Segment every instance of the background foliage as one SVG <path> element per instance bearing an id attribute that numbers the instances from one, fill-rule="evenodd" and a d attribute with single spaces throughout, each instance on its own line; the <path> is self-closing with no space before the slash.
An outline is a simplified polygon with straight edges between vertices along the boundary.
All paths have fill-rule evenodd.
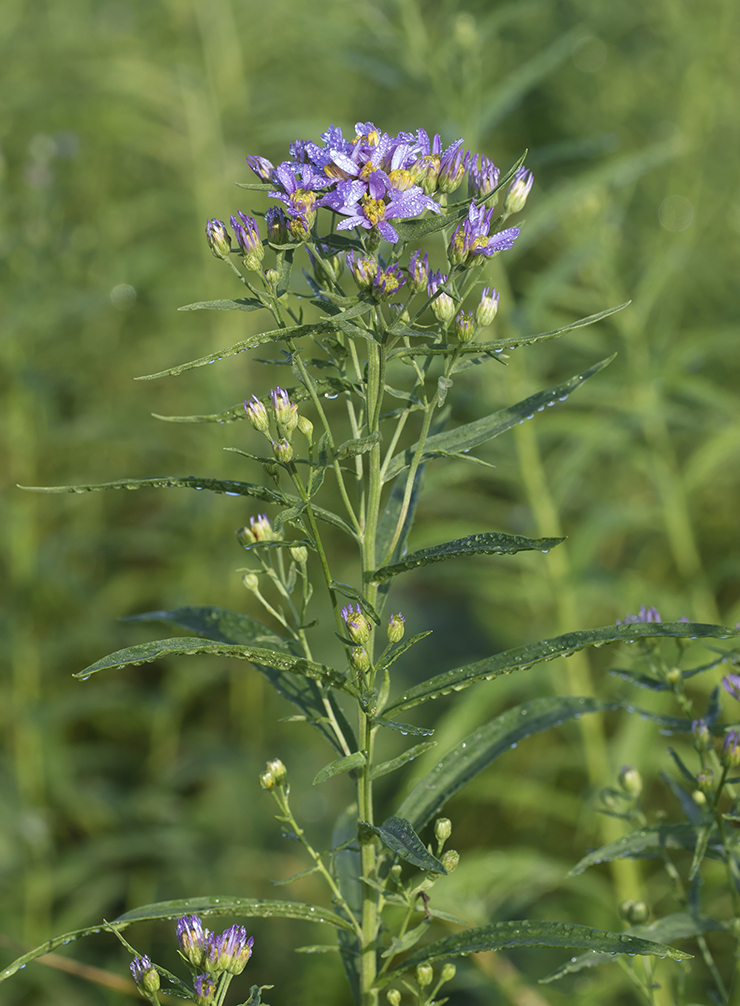
<path id="1" fill-rule="evenodd" d="M 561 631 L 604 624 L 646 602 L 665 615 L 734 624 L 740 617 L 736 539 L 740 418 L 736 311 L 740 250 L 737 6 L 728 0 L 612 4 L 602 0 L 428 0 L 272 0 L 4 0 L 0 14 L 0 259 L 5 450 L 1 520 L 6 559 L 0 846 L 2 953 L 143 903 L 208 892 L 273 896 L 270 880 L 298 872 L 304 863 L 278 835 L 255 779 L 267 756 L 281 755 L 296 787 L 310 786 L 297 809 L 326 841 L 346 784 L 341 778 L 311 792 L 310 780 L 327 758 L 303 726 L 273 723 L 290 710 L 245 669 L 198 658 L 113 674 L 82 686 L 69 676 L 102 654 L 151 636 L 146 627 L 117 622 L 120 615 L 194 602 L 251 610 L 236 568 L 243 562 L 232 532 L 250 516 L 240 499 L 172 492 L 51 497 L 23 495 L 12 487 L 174 474 L 242 476 L 241 461 L 221 449 L 244 441 L 244 427 L 159 424 L 150 414 L 216 413 L 275 379 L 248 356 L 170 381 L 133 384 L 131 378 L 236 342 L 256 322 L 226 313 L 174 313 L 183 302 L 233 294 L 203 239 L 204 220 L 251 206 L 232 182 L 249 179 L 245 153 L 281 158 L 288 139 L 370 118 L 389 131 L 421 125 L 489 154 L 504 168 L 528 146 L 536 179 L 523 234 L 495 280 L 506 291 L 497 334 L 539 332 L 632 298 L 633 305 L 607 322 L 512 356 L 509 368 L 482 368 L 451 393 L 458 417 L 466 421 L 577 372 L 615 350 L 619 358 L 568 402 L 482 451 L 493 472 L 450 461 L 432 470 L 412 548 L 483 530 L 570 537 L 548 556 L 478 557 L 405 576 L 397 600 L 412 631 L 436 630 L 417 650 L 427 672 Z M 508 755 L 449 806 L 462 863 L 454 879 L 460 913 L 473 924 L 513 917 L 566 918 L 615 929 L 618 898 L 641 894 L 661 911 L 648 865 L 621 864 L 566 879 L 573 862 L 611 832 L 593 811 L 594 796 L 626 760 L 651 777 L 669 764 L 655 726 L 619 715 L 539 736 Z M 517 701 L 559 689 L 622 695 L 600 651 L 472 689 L 439 709 L 438 742 Z M 299 923 L 260 922 L 250 980 L 277 983 L 272 1005 L 343 1002 L 343 976 L 330 955 L 295 959 L 289 950 L 311 940 Z M 77 958 L 109 971 L 110 987 L 35 964 L 3 989 L 8 1003 L 109 1004 L 136 994 L 114 941 L 100 937 L 76 948 Z M 540 951 L 503 958 L 480 954 L 456 981 L 460 1003 L 559 1002 L 562 992 L 522 985 L 558 963 Z M 608 966 L 566 987 L 575 1002 L 631 1002 L 617 969 Z M 142 953 L 172 942 L 167 926 L 140 932 Z"/>

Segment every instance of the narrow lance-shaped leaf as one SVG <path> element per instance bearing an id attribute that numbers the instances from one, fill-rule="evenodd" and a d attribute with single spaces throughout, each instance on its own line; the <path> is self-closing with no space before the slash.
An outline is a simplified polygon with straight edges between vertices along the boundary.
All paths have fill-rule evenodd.
<path id="1" fill-rule="evenodd" d="M 674 622 L 670 623 L 636 623 L 578 631 L 508 650 L 487 658 L 435 676 L 410 689 L 385 709 L 384 715 L 391 715 L 413 707 L 418 704 L 462 689 L 481 680 L 491 680 L 499 676 L 528 668 L 538 663 L 570 655 L 588 646 L 599 646 L 614 642 L 631 642 L 641 639 L 661 637 L 692 638 L 727 638 L 740 636 L 738 629 L 700 623 Z"/>
<path id="2" fill-rule="evenodd" d="M 447 875 L 447 871 L 439 859 L 430 853 L 409 822 L 398 816 L 391 816 L 379 828 L 364 821 L 358 822 L 361 838 L 363 831 L 374 833 L 396 855 L 420 869 Z"/>
<path id="3" fill-rule="evenodd" d="M 377 985 L 382 987 L 420 964 L 437 962 L 477 952 L 515 947 L 563 947 L 594 951 L 598 953 L 656 956 L 678 960 L 690 959 L 691 955 L 663 944 L 624 934 L 598 930 L 587 926 L 560 922 L 507 921 L 475 928 L 441 939 L 415 952 L 400 965 L 384 975 Z"/>
<path id="4" fill-rule="evenodd" d="M 351 309 L 334 317 L 315 323 L 292 326 L 253 335 L 227 348 L 186 363 L 152 374 L 139 377 L 135 380 L 152 380 L 167 376 L 174 376 L 242 353 L 267 343 L 313 335 L 323 334 L 340 329 L 345 330 L 346 316 L 355 317 L 359 312 Z M 359 333 L 366 336 L 366 332 L 358 329 Z M 369 306 L 362 305 L 365 310 L 369 310 Z"/>
<path id="5" fill-rule="evenodd" d="M 533 417 L 535 413 L 564 400 L 585 382 L 612 362 L 616 354 L 599 362 L 580 374 L 531 396 L 515 405 L 454 429 L 428 437 L 424 446 L 422 460 L 428 460 L 444 454 L 466 452 L 488 441 L 529 418 Z M 393 457 L 385 473 L 385 481 L 389 480 L 411 464 L 417 445 L 415 444 Z"/>
<path id="6" fill-rule="evenodd" d="M 589 697 L 554 696 L 531 700 L 508 710 L 468 735 L 438 762 L 433 769 L 417 783 L 398 808 L 397 815 L 406 819 L 419 831 L 441 810 L 449 799 L 498 757 L 524 738 L 559 725 L 568 720 L 587 714 L 613 709 L 618 704 Z"/>
<path id="7" fill-rule="evenodd" d="M 371 770 L 371 779 L 375 780 L 400 768 L 412 761 L 431 748 L 436 746 L 437 742 L 433 740 L 423 742 L 414 746 L 395 758 L 377 765 Z"/>
<path id="8" fill-rule="evenodd" d="M 207 490 L 220 494 L 235 496 L 248 496 L 272 504 L 283 505 L 287 503 L 300 505 L 301 501 L 296 497 L 286 494 L 280 494 L 264 486 L 233 480 L 223 480 L 188 476 L 186 477 L 167 477 L 140 479 L 124 479 L 103 483 L 45 487 L 33 486 L 18 486 L 27 491 L 45 493 L 81 493 L 117 489 L 134 490 L 156 488 L 187 488 L 197 490 Z M 317 518 L 340 529 L 350 536 L 355 537 L 353 529 L 338 515 L 312 504 L 312 511 Z"/>
<path id="9" fill-rule="evenodd" d="M 693 916 L 687 912 L 678 912 L 664 917 L 649 924 L 631 926 L 624 930 L 627 935 L 662 943 L 689 938 L 711 931 L 721 931 L 726 927 L 718 920 L 705 916 Z M 541 985 L 549 983 L 588 967 L 593 967 L 613 960 L 613 955 L 591 951 L 570 960 L 555 971 L 540 980 Z"/>
<path id="10" fill-rule="evenodd" d="M 151 612 L 127 617 L 126 621 L 168 622 L 207 638 L 227 643 L 265 646 L 274 649 L 290 649 L 291 641 L 279 636 L 246 615 L 217 607 L 201 606 L 177 608 L 172 611 Z M 343 754 L 345 749 L 329 721 L 332 718 L 350 750 L 356 747 L 353 731 L 337 701 L 331 693 L 324 694 L 322 686 L 314 680 L 253 661 L 254 665 L 278 693 L 292 703 L 309 723 L 319 731 L 338 753 Z"/>
<path id="11" fill-rule="evenodd" d="M 177 919 L 186 914 L 197 914 L 203 917 L 225 915 L 241 917 L 282 917 L 329 924 L 341 932 L 354 933 L 351 924 L 335 913 L 322 907 L 287 901 L 233 897 L 229 896 L 215 897 L 206 896 L 159 903 L 144 906 L 123 914 L 111 922 L 68 932 L 54 938 L 16 959 L 0 973 L 0 982 L 6 979 L 35 959 L 56 949 L 84 937 L 100 933 L 106 929 L 118 931 L 123 930 L 135 922 Z"/>
<path id="12" fill-rule="evenodd" d="M 531 539 L 526 537 L 497 532 L 476 534 L 413 552 L 405 556 L 401 561 L 382 567 L 367 577 L 372 581 L 382 581 L 411 569 L 451 558 L 479 554 L 513 554 L 520 551 L 529 550 L 548 551 L 566 539 L 554 538 Z"/>
<path id="13" fill-rule="evenodd" d="M 179 311 L 214 310 L 229 310 L 254 311 L 268 307 L 256 298 L 241 298 L 236 300 L 222 299 L 191 303 L 178 308 Z"/>
<path id="14" fill-rule="evenodd" d="M 392 351 L 389 356 L 396 357 L 447 355 L 453 347 L 459 354 L 500 353 L 508 349 L 513 349 L 556 338 L 573 330 L 596 323 L 626 308 L 632 302 L 628 301 L 618 306 L 581 319 L 557 329 L 542 333 L 493 341 L 441 347 L 424 347 L 418 346 L 402 347 Z"/>
<path id="15" fill-rule="evenodd" d="M 257 663 L 310 678 L 355 695 L 355 687 L 338 672 L 331 668 L 305 659 L 269 649 L 250 646 L 228 644 L 212 640 L 187 637 L 169 639 L 147 642 L 119 650 L 101 659 L 73 676 L 82 680 L 99 671 L 146 663 L 170 656 L 201 655 L 223 656 Z"/>
<path id="16" fill-rule="evenodd" d="M 367 760 L 365 753 L 361 751 L 357 751 L 345 757 L 332 762 L 323 767 L 317 774 L 314 779 L 312 784 L 315 786 L 324 782 L 336 775 L 350 771 L 366 764 Z"/>
<path id="17" fill-rule="evenodd" d="M 701 825 L 663 823 L 655 826 L 647 826 L 591 852 L 577 863 L 570 872 L 571 876 L 579 875 L 591 866 L 624 858 L 651 858 L 660 854 L 660 849 L 665 848 L 683 849 L 693 851 L 697 844 L 697 839 L 703 830 Z M 709 836 L 709 842 L 705 854 L 709 858 L 722 859 L 722 846 L 717 831 Z"/>

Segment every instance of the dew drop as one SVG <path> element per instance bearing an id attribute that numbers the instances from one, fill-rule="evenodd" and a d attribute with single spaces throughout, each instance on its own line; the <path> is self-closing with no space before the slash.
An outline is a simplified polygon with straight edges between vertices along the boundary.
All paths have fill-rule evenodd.
<path id="1" fill-rule="evenodd" d="M 338 393 L 332 393 L 326 392 L 324 395 L 325 398 L 331 400 L 338 398 Z"/>
<path id="2" fill-rule="evenodd" d="M 562 402 L 566 401 L 569 396 L 568 395 L 564 395 L 566 396 L 559 397 L 558 401 Z"/>
<path id="3" fill-rule="evenodd" d="M 538 407 L 537 411 L 540 412 L 544 411 L 545 407 L 543 404 L 542 406 Z"/>

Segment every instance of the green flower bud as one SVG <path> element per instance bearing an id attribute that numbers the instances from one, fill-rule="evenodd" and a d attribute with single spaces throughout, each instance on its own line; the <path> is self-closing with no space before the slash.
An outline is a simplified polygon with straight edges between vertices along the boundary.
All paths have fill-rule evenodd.
<path id="1" fill-rule="evenodd" d="M 636 925 L 643 924 L 649 919 L 649 910 L 646 904 L 641 901 L 625 901 L 620 906 L 620 913 L 625 920 L 631 925 Z"/>
<path id="2" fill-rule="evenodd" d="M 387 1000 L 390 1006 L 398 1006 L 401 1002 L 401 993 L 396 989 L 390 989 L 386 994 Z"/>
<path id="3" fill-rule="evenodd" d="M 697 782 L 700 790 L 707 794 L 713 793 L 714 772 L 708 768 L 699 771 L 697 774 Z"/>
<path id="4" fill-rule="evenodd" d="M 633 797 L 639 796 L 643 788 L 643 784 L 641 776 L 637 769 L 632 766 L 623 766 L 619 774 L 618 779 L 620 785 L 627 794 Z"/>
<path id="5" fill-rule="evenodd" d="M 268 269 L 265 273 L 265 279 L 267 283 L 270 288 L 275 289 L 279 280 L 279 274 L 277 270 L 273 269 Z"/>
<path id="6" fill-rule="evenodd" d="M 207 221 L 206 232 L 208 243 L 214 256 L 223 260 L 228 260 L 231 248 L 230 237 L 225 225 L 222 221 L 214 218 Z"/>
<path id="7" fill-rule="evenodd" d="M 449 962 L 443 966 L 441 973 L 441 981 L 444 983 L 451 981 L 456 975 L 456 964 Z"/>
<path id="8" fill-rule="evenodd" d="M 259 576 L 253 572 L 246 572 L 242 578 L 242 582 L 246 589 L 252 592 L 258 592 L 259 588 Z"/>
<path id="9" fill-rule="evenodd" d="M 297 421 L 297 428 L 307 439 L 311 444 L 313 437 L 313 423 L 306 417 L 298 414 Z"/>
<path id="10" fill-rule="evenodd" d="M 292 559 L 300 565 L 304 565 L 307 561 L 308 555 L 308 551 L 306 547 L 302 546 L 298 546 L 289 549 Z"/>
<path id="11" fill-rule="evenodd" d="M 159 974 L 148 956 L 145 955 L 141 957 L 135 957 L 130 965 L 130 969 L 135 982 L 142 994 L 147 998 L 154 996 L 160 988 L 160 978 Z"/>
<path id="12" fill-rule="evenodd" d="M 726 735 L 721 754 L 721 761 L 723 765 L 728 768 L 737 768 L 740 764 L 740 731 L 731 731 Z"/>
<path id="13" fill-rule="evenodd" d="M 456 315 L 454 326 L 454 333 L 458 340 L 464 344 L 470 342 L 475 334 L 476 326 L 475 320 L 473 312 L 466 312 L 462 310 Z"/>
<path id="14" fill-rule="evenodd" d="M 692 794 L 692 798 L 697 805 L 702 808 L 706 807 L 707 801 L 706 796 L 702 791 L 697 789 Z"/>
<path id="15" fill-rule="evenodd" d="M 442 844 L 450 838 L 452 831 L 452 822 L 447 818 L 439 818 L 435 823 L 434 829 L 436 838 L 439 843 Z"/>
<path id="16" fill-rule="evenodd" d="M 447 874 L 452 874 L 458 865 L 460 860 L 460 853 L 453 849 L 449 849 L 441 856 L 441 861 L 447 872 Z"/>
<path id="17" fill-rule="evenodd" d="M 427 964 L 419 964 L 416 969 L 416 980 L 419 987 L 423 988 L 431 984 L 433 977 L 433 969 L 431 965 Z"/>
<path id="18" fill-rule="evenodd" d="M 354 608 L 351 604 L 341 609 L 341 615 L 347 627 L 349 638 L 356 644 L 364 645 L 370 639 L 371 633 L 371 625 L 368 619 L 362 612 L 358 603 Z"/>
<path id="19" fill-rule="evenodd" d="M 252 426 L 261 433 L 268 433 L 269 429 L 269 418 L 264 404 L 253 394 L 249 402 L 245 401 L 244 405 L 246 414 Z"/>
<path id="20" fill-rule="evenodd" d="M 697 752 L 702 753 L 708 751 L 711 745 L 711 736 L 705 720 L 701 719 L 692 722 L 692 742 Z"/>
<path id="21" fill-rule="evenodd" d="M 402 872 L 402 868 L 401 864 L 397 863 L 393 865 L 390 872 L 396 883 L 400 882 Z"/>
<path id="22" fill-rule="evenodd" d="M 683 676 L 681 671 L 678 667 L 674 667 L 668 671 L 666 676 L 669 683 L 675 686 L 683 683 Z"/>
<path id="23" fill-rule="evenodd" d="M 370 659 L 365 648 L 361 646 L 357 646 L 350 649 L 350 663 L 354 670 L 360 673 L 366 672 L 370 666 Z"/>
<path id="24" fill-rule="evenodd" d="M 284 765 L 280 759 L 274 759 L 267 762 L 264 770 L 260 775 L 260 784 L 263 789 L 272 789 L 275 787 L 281 788 L 285 785 L 287 778 L 287 771 Z"/>
<path id="25" fill-rule="evenodd" d="M 405 632 L 405 619 L 401 612 L 390 616 L 387 628 L 387 638 L 390 643 L 395 644 L 402 640 Z"/>
<path id="26" fill-rule="evenodd" d="M 292 446 L 286 438 L 283 438 L 277 441 L 272 442 L 273 452 L 277 460 L 284 463 L 290 462 L 294 456 L 294 452 Z"/>

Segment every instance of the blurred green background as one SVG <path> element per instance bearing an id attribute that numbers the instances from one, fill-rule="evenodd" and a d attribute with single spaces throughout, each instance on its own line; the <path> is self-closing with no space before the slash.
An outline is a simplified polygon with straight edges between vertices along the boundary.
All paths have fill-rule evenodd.
<path id="1" fill-rule="evenodd" d="M 81 685 L 70 676 L 98 656 L 156 633 L 116 621 L 121 615 L 197 602 L 256 612 L 235 571 L 244 561 L 232 533 L 253 513 L 240 499 L 181 491 L 38 497 L 13 488 L 168 474 L 255 478 L 225 446 L 250 446 L 246 427 L 160 424 L 151 414 L 211 413 L 230 406 L 275 377 L 247 356 L 175 379 L 141 384 L 131 379 L 229 345 L 256 328 L 253 316 L 175 312 L 184 302 L 233 295 L 233 283 L 205 246 L 204 220 L 251 207 L 234 182 L 251 180 L 244 154 L 284 158 L 289 140 L 368 118 L 390 132 L 423 126 L 485 153 L 504 169 L 527 147 L 536 178 L 521 239 L 491 273 L 503 295 L 497 333 L 542 331 L 631 299 L 632 306 L 605 323 L 512 355 L 509 367 L 481 367 L 451 395 L 461 421 L 510 404 L 617 351 L 617 360 L 568 402 L 481 450 L 493 472 L 450 461 L 431 467 L 412 548 L 483 530 L 569 535 L 551 555 L 472 559 L 401 578 L 395 601 L 416 631 L 432 626 L 436 636 L 406 672 L 417 676 L 561 631 L 606 624 L 645 603 L 664 614 L 734 624 L 740 617 L 738 524 L 740 231 L 738 6 L 731 0 L 654 0 L 649 4 L 600 0 L 271 0 L 3 0 L 0 10 L 0 276 L 2 295 L 4 608 L 0 801 L 0 955 L 8 963 L 20 948 L 146 902 L 207 893 L 320 898 L 311 880 L 276 890 L 269 881 L 305 868 L 295 849 L 281 840 L 256 776 L 267 757 L 282 756 L 298 791 L 329 758 L 320 740 L 301 725 L 275 723 L 292 711 L 243 666 L 197 659 L 112 673 Z M 476 925 L 497 918 L 542 917 L 615 927 L 618 896 L 640 891 L 661 915 L 665 890 L 646 867 L 566 878 L 568 867 L 608 833 L 593 811 L 593 795 L 628 760 L 650 777 L 669 763 L 654 727 L 626 716 L 581 729 L 576 725 L 534 739 L 502 758 L 449 806 L 463 863 L 453 881 L 458 913 Z M 482 954 L 459 970 L 454 1003 L 481 1004 L 634 1002 L 621 973 L 612 964 L 558 989 L 525 987 L 563 957 L 534 951 L 504 960 Z M 440 748 L 513 702 L 558 689 L 621 695 L 600 651 L 473 689 L 435 708 Z M 275 982 L 272 1006 L 348 1003 L 343 976 L 335 956 L 295 957 L 292 948 L 321 939 L 300 925 L 256 920 L 252 982 Z M 136 995 L 123 953 L 111 938 L 99 937 L 73 947 L 75 959 L 109 972 L 98 981 L 35 963 L 2 988 L 6 1004 L 109 1005 Z M 346 776 L 298 798 L 296 808 L 320 845 L 350 790 Z M 170 925 L 129 931 L 138 948 L 175 967 Z"/>

